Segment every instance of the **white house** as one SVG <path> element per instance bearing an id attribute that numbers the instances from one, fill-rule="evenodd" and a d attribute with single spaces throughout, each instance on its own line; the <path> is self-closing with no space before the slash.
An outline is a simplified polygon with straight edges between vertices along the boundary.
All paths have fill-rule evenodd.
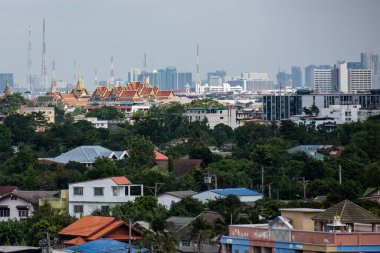
<path id="1" fill-rule="evenodd" d="M 257 192 L 246 188 L 227 188 L 225 189 L 216 189 L 210 190 L 193 195 L 192 197 L 199 200 L 204 203 L 205 203 L 211 200 L 215 200 L 219 198 L 224 198 L 229 195 L 233 195 L 237 196 L 240 200 L 242 202 L 254 202 L 258 200 L 263 198 L 263 194 Z"/>
<path id="2" fill-rule="evenodd" d="M 159 204 L 163 205 L 166 209 L 170 209 L 172 204 L 175 203 L 176 203 L 187 197 L 190 197 L 196 194 L 197 194 L 197 192 L 190 190 L 188 191 L 179 191 L 167 192 L 160 194 L 157 196 L 158 204 Z"/>
<path id="3" fill-rule="evenodd" d="M 92 180 L 69 184 L 69 211 L 70 215 L 78 217 L 82 215 L 90 215 L 93 211 L 98 210 L 103 212 L 107 212 L 112 207 L 120 203 L 125 203 L 129 201 L 133 201 L 137 196 L 143 196 L 143 185 L 134 185 L 127 178 L 122 176 L 123 177 L 114 177 Z"/>
<path id="4" fill-rule="evenodd" d="M 21 191 L 15 190 L 0 197 L 0 221 L 11 219 L 22 219 L 27 218 L 32 215 L 32 214 L 38 207 L 39 199 L 44 198 L 53 198 L 58 196 L 59 192 L 57 191 Z"/>
<path id="5" fill-rule="evenodd" d="M 218 124 L 222 123 L 229 126 L 233 129 L 238 128 L 239 124 L 237 120 L 237 112 L 236 108 L 226 108 L 222 107 L 220 108 L 188 108 L 186 114 L 190 122 L 197 121 L 201 121 L 205 119 L 207 119 L 208 124 L 211 129 L 212 129 Z"/>

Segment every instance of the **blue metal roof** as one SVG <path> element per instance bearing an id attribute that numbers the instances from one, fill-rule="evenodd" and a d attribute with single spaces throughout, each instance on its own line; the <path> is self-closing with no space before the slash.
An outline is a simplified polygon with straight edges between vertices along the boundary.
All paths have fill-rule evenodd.
<path id="1" fill-rule="evenodd" d="M 107 253 L 121 253 L 130 252 L 128 251 L 129 247 L 129 244 L 127 243 L 122 242 L 110 239 L 106 239 L 102 238 L 97 240 L 79 245 L 73 246 L 66 248 L 65 247 L 65 251 L 83 253 L 94 253 L 98 252 Z M 132 251 L 131 253 L 143 252 L 147 252 L 149 250 L 145 248 L 139 248 L 135 246 L 132 247 Z"/>
<path id="2" fill-rule="evenodd" d="M 245 188 L 226 188 L 224 189 L 219 189 L 209 190 L 212 192 L 221 195 L 225 196 L 229 195 L 244 196 L 258 196 L 262 195 L 262 194 L 252 190 Z"/>

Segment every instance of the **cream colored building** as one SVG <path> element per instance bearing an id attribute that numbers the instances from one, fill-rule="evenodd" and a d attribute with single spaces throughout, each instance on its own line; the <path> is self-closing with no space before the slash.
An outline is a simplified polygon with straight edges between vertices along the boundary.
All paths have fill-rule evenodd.
<path id="1" fill-rule="evenodd" d="M 28 115 L 34 112 L 42 112 L 46 119 L 48 123 L 55 123 L 55 108 L 53 107 L 33 107 L 21 106 L 19 112 L 20 114 L 24 115 Z"/>
<path id="2" fill-rule="evenodd" d="M 320 213 L 325 211 L 325 209 L 300 208 L 280 208 L 281 216 L 287 218 L 290 222 L 290 223 L 293 227 L 293 229 L 298 230 L 314 231 L 314 222 L 311 218 L 316 215 Z"/>

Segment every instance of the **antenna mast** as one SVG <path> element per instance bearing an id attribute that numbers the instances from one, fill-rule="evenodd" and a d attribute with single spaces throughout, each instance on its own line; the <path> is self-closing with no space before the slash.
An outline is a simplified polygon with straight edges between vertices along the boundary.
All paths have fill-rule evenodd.
<path id="1" fill-rule="evenodd" d="M 46 57 L 46 50 L 45 33 L 45 16 L 43 19 L 43 40 L 42 57 L 42 65 L 41 74 L 42 88 L 45 89 L 47 88 L 47 74 Z"/>
<path id="2" fill-rule="evenodd" d="M 30 24 L 29 27 L 29 33 L 28 50 L 28 70 L 27 83 L 27 87 L 28 85 L 30 90 L 32 93 L 32 83 L 31 68 L 32 64 L 31 55 L 31 33 Z"/>
<path id="3" fill-rule="evenodd" d="M 146 83 L 146 80 L 147 76 L 146 77 L 147 72 L 146 74 L 147 68 L 147 59 L 146 52 L 144 52 L 144 63 L 143 61 L 144 69 L 143 78 L 143 82 Z"/>
<path id="4" fill-rule="evenodd" d="M 114 69 L 114 63 L 113 56 L 111 56 L 111 63 L 110 78 L 110 84 L 114 86 L 115 84 Z"/>
<path id="5" fill-rule="evenodd" d="M 98 77 L 98 73 L 96 68 L 95 71 L 95 85 L 98 86 L 99 84 Z"/>
<path id="6" fill-rule="evenodd" d="M 199 65 L 199 46 L 197 43 L 197 49 L 196 54 L 197 52 L 196 63 L 196 77 L 195 92 L 199 94 L 200 92 L 200 82 Z"/>

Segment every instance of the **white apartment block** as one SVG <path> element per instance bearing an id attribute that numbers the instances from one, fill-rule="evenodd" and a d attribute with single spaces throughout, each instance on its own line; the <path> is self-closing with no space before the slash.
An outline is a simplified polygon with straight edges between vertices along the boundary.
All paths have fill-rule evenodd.
<path id="1" fill-rule="evenodd" d="M 87 121 L 92 123 L 95 128 L 108 128 L 108 120 L 103 120 L 99 119 L 96 117 L 86 117 L 82 115 L 77 115 L 79 116 L 74 116 L 74 122 L 77 122 L 82 120 Z"/>
<path id="2" fill-rule="evenodd" d="M 236 108 L 189 108 L 186 113 L 186 115 L 188 118 L 190 122 L 197 121 L 201 121 L 205 119 L 207 119 L 208 125 L 213 130 L 216 125 L 221 123 L 229 126 L 233 129 L 237 128 L 239 125 L 236 117 L 237 113 L 237 112 Z"/>
<path id="3" fill-rule="evenodd" d="M 350 69 L 348 70 L 349 76 L 349 89 L 351 93 L 356 93 L 360 91 L 367 91 L 367 92 L 372 89 L 372 73 L 371 69 Z"/>
<path id="4" fill-rule="evenodd" d="M 108 178 L 86 181 L 69 184 L 69 214 L 76 217 L 80 217 L 83 215 L 89 215 L 96 210 L 107 212 L 113 207 L 121 203 L 125 203 L 129 201 L 133 201 L 136 197 L 143 196 L 143 185 L 134 185 L 125 177 L 112 177 Z"/>
<path id="5" fill-rule="evenodd" d="M 331 68 L 317 68 L 313 69 L 313 78 L 314 90 L 319 93 L 331 93 L 332 83 Z"/>
<path id="6" fill-rule="evenodd" d="M 42 112 L 42 113 L 45 117 L 48 123 L 55 123 L 55 108 L 53 107 L 33 107 L 21 106 L 19 112 L 19 114 L 24 115 L 28 115 L 34 112 L 39 113 L 37 112 Z"/>

